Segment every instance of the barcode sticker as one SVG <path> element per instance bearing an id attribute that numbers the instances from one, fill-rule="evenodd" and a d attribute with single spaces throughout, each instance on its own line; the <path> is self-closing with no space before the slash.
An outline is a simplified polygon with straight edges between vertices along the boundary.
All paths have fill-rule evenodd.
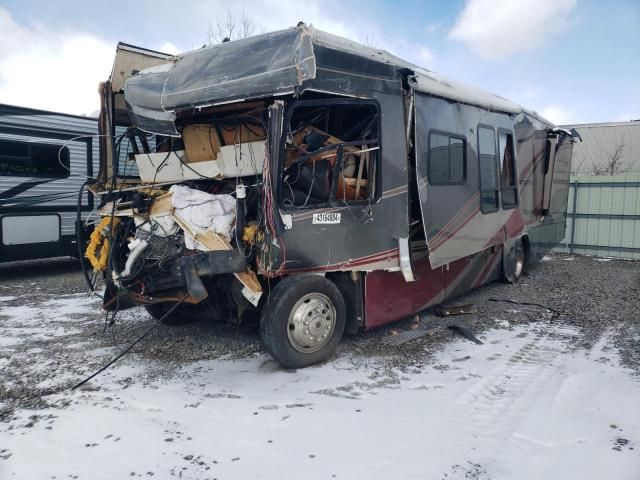
<path id="1" fill-rule="evenodd" d="M 315 224 L 341 224 L 341 213 L 314 213 L 312 223 Z"/>

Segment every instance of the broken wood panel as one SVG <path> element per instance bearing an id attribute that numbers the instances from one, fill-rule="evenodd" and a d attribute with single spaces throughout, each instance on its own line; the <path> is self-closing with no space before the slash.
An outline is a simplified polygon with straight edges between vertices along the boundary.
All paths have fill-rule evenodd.
<path id="1" fill-rule="evenodd" d="M 171 202 L 173 194 L 171 193 L 167 193 L 155 198 L 151 205 L 149 209 L 149 216 L 162 216 L 171 213 L 172 208 L 172 204 Z"/>
<path id="2" fill-rule="evenodd" d="M 192 124 L 185 127 L 182 133 L 185 149 L 186 158 L 188 163 L 194 163 L 206 161 L 216 160 L 221 147 L 220 139 L 214 126 L 207 124 Z"/>

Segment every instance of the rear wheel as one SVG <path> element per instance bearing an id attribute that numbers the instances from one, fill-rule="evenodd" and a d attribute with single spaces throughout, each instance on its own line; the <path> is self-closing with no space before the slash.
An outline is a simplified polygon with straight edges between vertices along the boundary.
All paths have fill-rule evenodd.
<path id="1" fill-rule="evenodd" d="M 526 251 L 522 240 L 518 240 L 512 247 L 505 260 L 504 269 L 504 280 L 513 284 L 517 283 L 525 272 L 526 268 Z"/>
<path id="2" fill-rule="evenodd" d="M 265 347 L 273 357 L 286 367 L 291 368 L 305 367 L 325 360 L 334 352 L 344 332 L 346 314 L 344 299 L 338 288 L 330 281 L 323 277 L 315 276 L 296 276 L 284 278 L 273 290 L 268 304 L 264 309 L 260 326 L 261 336 Z"/>

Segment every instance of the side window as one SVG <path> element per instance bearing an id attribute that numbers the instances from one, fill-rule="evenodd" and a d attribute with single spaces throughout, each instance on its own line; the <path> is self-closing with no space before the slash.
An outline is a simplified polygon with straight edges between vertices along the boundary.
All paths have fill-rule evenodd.
<path id="1" fill-rule="evenodd" d="M 377 105 L 370 102 L 344 101 L 329 102 L 324 101 L 302 101 L 293 105 L 288 115 L 289 121 L 284 151 L 284 164 L 282 172 L 281 202 L 284 206 L 302 208 L 327 204 L 363 202 L 376 200 L 380 153 L 379 134 L 379 113 Z"/>
<path id="2" fill-rule="evenodd" d="M 65 146 L 8 140 L 0 140 L 0 175 L 52 178 L 65 178 L 69 177 L 70 159 L 69 149 Z"/>
<path id="3" fill-rule="evenodd" d="M 502 208 L 507 209 L 512 208 L 518 205 L 518 198 L 516 173 L 514 141 L 513 135 L 510 131 L 502 130 L 498 130 L 498 145 L 501 162 L 500 182 L 501 190 Z"/>
<path id="4" fill-rule="evenodd" d="M 493 128 L 480 126 L 478 128 L 478 150 L 480 177 L 480 189 L 481 209 L 483 213 L 489 213 L 498 210 L 498 177 L 496 153 L 495 134 Z"/>
<path id="5" fill-rule="evenodd" d="M 466 176 L 466 143 L 464 139 L 456 136 L 448 135 L 450 134 L 431 132 L 429 138 L 428 176 L 430 185 L 443 185 L 464 183 Z"/>

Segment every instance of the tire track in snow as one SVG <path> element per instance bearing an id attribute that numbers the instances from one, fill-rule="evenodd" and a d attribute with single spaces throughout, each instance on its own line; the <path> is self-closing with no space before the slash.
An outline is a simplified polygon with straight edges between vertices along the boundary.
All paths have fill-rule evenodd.
<path id="1" fill-rule="evenodd" d="M 497 440 L 506 438 L 515 431 L 527 409 L 560 366 L 559 356 L 564 351 L 562 342 L 551 338 L 556 332 L 558 326 L 552 324 L 545 327 L 529 342 L 520 348 L 501 364 L 497 366 L 463 393 L 457 400 L 455 407 L 458 413 L 457 417 L 466 424 L 461 428 L 479 437 L 491 437 Z"/>

